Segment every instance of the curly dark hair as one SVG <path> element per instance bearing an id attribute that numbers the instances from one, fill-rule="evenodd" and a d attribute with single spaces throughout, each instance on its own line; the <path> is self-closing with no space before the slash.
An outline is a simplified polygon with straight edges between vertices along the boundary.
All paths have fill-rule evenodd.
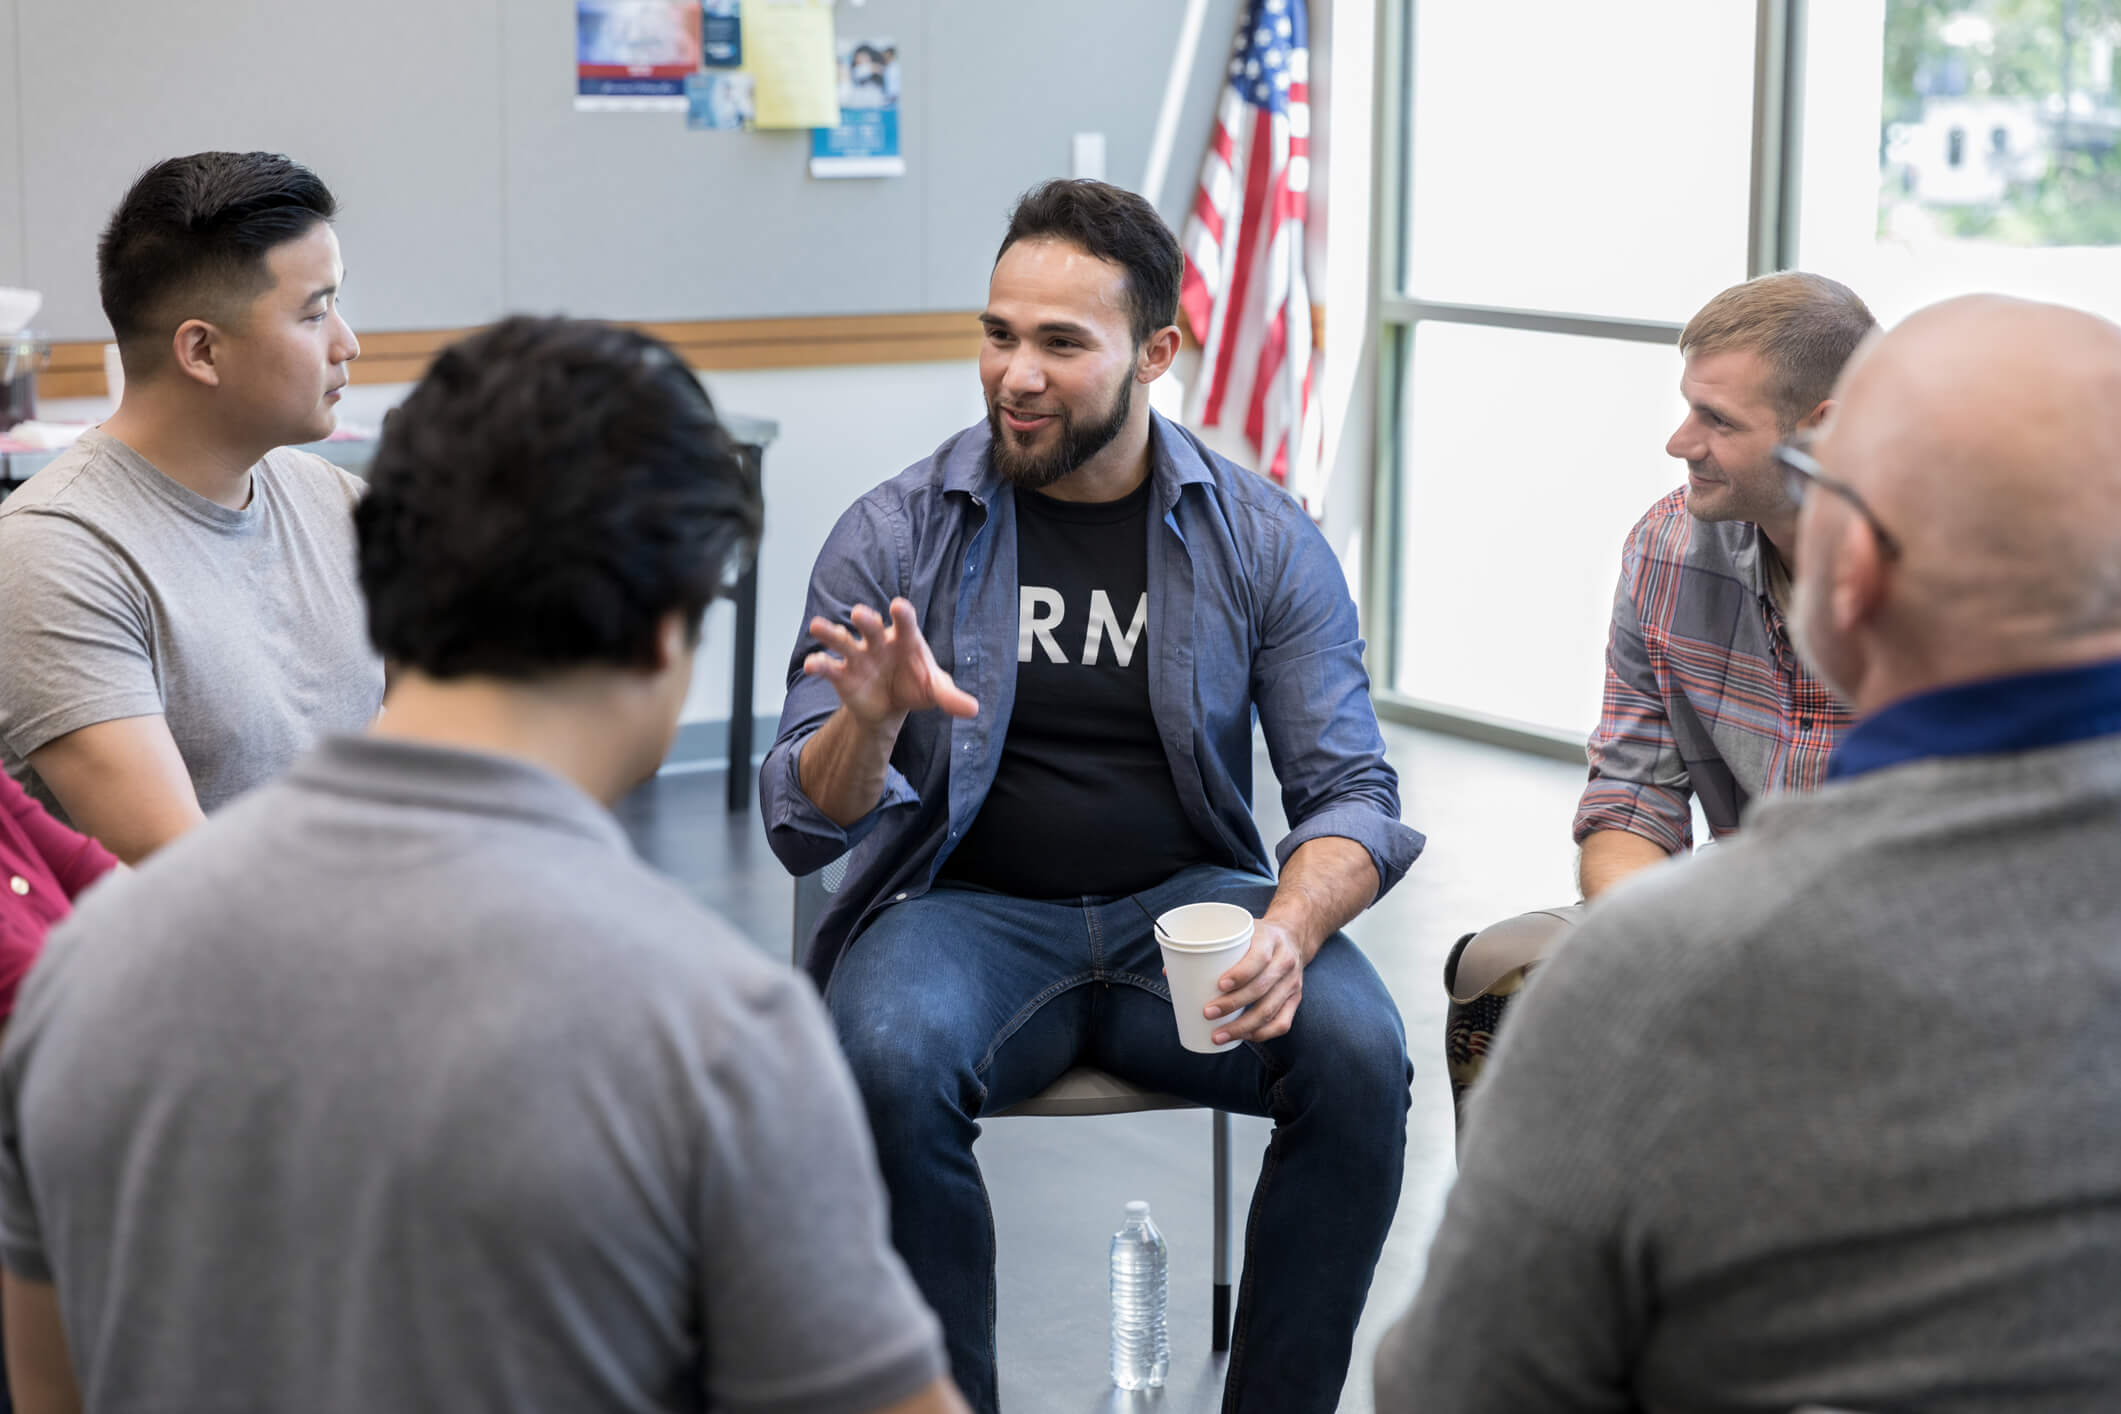
<path id="1" fill-rule="evenodd" d="M 655 664 L 659 621 L 675 610 L 694 628 L 724 582 L 750 561 L 763 521 L 759 494 L 700 383 L 667 345 L 641 332 L 602 323 L 518 316 L 450 346 L 386 423 L 366 494 L 355 511 L 361 583 L 368 602 L 371 639 L 385 659 L 445 680 L 473 674 L 527 681 L 590 664 L 637 668 Z"/>
<path id="2" fill-rule="evenodd" d="M 100 302 L 134 373 L 147 340 L 164 338 L 189 317 L 225 317 L 216 306 L 227 300 L 253 298 L 271 285 L 266 259 L 271 249 L 302 237 L 337 214 L 336 198 L 313 172 L 283 156 L 264 152 L 204 152 L 160 161 L 141 175 L 126 193 L 102 233 L 97 252 Z"/>
<path id="3" fill-rule="evenodd" d="M 1091 179 L 1059 179 L 1034 188 L 1019 199 L 995 262 L 1020 240 L 1053 239 L 1068 241 L 1091 255 L 1124 268 L 1130 304 L 1131 330 L 1137 348 L 1160 330 L 1176 322 L 1184 260 L 1177 240 L 1153 205 L 1135 192 Z"/>

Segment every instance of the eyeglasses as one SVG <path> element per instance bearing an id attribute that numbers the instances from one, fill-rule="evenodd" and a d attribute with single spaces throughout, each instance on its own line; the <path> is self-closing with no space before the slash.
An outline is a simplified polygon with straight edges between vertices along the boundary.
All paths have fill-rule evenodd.
<path id="1" fill-rule="evenodd" d="M 1793 445 L 1781 444 L 1774 449 L 1772 456 L 1783 470 L 1786 495 L 1792 507 L 1801 507 L 1811 486 L 1815 484 L 1845 499 L 1867 521 L 1887 559 L 1897 559 L 1901 554 L 1901 545 L 1854 488 L 1842 481 L 1827 475 L 1819 463 L 1807 452 Z"/>

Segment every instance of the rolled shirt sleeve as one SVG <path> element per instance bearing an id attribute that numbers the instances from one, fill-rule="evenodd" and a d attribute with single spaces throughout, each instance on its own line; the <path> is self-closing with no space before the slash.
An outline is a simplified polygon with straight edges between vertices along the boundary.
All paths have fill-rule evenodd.
<path id="1" fill-rule="evenodd" d="M 865 604 L 888 618 L 890 600 L 910 593 L 898 566 L 905 562 L 900 529 L 876 498 L 866 497 L 844 513 L 831 532 L 813 570 L 803 616 L 787 672 L 787 692 L 774 745 L 762 762 L 760 782 L 762 808 L 770 846 L 792 875 L 812 873 L 859 843 L 889 811 L 919 804 L 919 792 L 896 766 L 887 765 L 885 788 L 875 808 L 844 828 L 819 809 L 802 788 L 799 771 L 802 748 L 840 706 L 836 690 L 827 681 L 804 674 L 803 661 L 823 647 L 808 628 L 814 617 L 845 625 L 854 606 Z"/>
<path id="2" fill-rule="evenodd" d="M 1600 722 L 1586 744 L 1590 776 L 1574 819 L 1573 838 L 1579 844 L 1592 833 L 1617 830 L 1646 838 L 1673 855 L 1692 847 L 1692 783 L 1669 719 L 1663 684 L 1642 628 L 1636 602 L 1636 585 L 1643 555 L 1640 531 L 1626 546 L 1609 635 Z"/>
<path id="3" fill-rule="evenodd" d="M 1281 866 L 1304 842 L 1324 836 L 1344 837 L 1366 848 L 1378 873 L 1380 897 L 1401 879 L 1425 846 L 1424 836 L 1402 822 L 1397 773 L 1385 760 L 1385 747 L 1371 698 L 1356 610 L 1336 556 L 1316 526 L 1293 510 L 1283 522 L 1285 537 L 1268 582 L 1274 590 L 1264 612 L 1260 647 L 1253 661 L 1251 688 L 1273 767 L 1282 789 L 1285 814 L 1293 826 L 1274 851 Z"/>

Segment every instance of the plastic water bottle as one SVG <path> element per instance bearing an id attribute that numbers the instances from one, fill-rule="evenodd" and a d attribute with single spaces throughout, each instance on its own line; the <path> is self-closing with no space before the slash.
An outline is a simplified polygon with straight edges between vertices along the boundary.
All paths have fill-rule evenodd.
<path id="1" fill-rule="evenodd" d="M 1166 1322 L 1168 1249 L 1165 1240 L 1151 1220 L 1147 1202 L 1128 1202 L 1124 1225 L 1111 1239 L 1109 1284 L 1111 1305 L 1110 1368 L 1114 1384 L 1124 1391 L 1162 1387 L 1169 1368 L 1169 1346 Z"/>

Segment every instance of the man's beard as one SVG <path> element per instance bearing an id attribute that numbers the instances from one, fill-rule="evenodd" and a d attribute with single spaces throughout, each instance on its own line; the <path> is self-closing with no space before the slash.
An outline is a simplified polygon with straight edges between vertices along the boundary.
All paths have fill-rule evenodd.
<path id="1" fill-rule="evenodd" d="M 1710 504 L 1704 505 L 1689 483 L 1687 499 L 1688 512 L 1698 520 L 1708 523 L 1740 521 L 1754 523 L 1773 519 L 1786 504 L 1786 495 L 1779 476 L 1769 468 L 1758 468 L 1742 477 L 1732 477 L 1725 468 L 1711 460 L 1686 462 L 1690 477 L 1707 474 L 1711 477 Z"/>
<path id="2" fill-rule="evenodd" d="M 1024 452 L 1015 445 L 1002 421 L 998 400 L 989 400 L 989 416 L 993 461 L 997 470 L 1017 489 L 1040 491 L 1074 472 L 1109 445 L 1124 427 L 1131 409 L 1131 393 L 1134 380 L 1131 373 L 1123 377 L 1109 414 L 1096 422 L 1079 426 L 1064 407 L 1056 413 L 1061 434 L 1052 450 L 1042 455 Z"/>

